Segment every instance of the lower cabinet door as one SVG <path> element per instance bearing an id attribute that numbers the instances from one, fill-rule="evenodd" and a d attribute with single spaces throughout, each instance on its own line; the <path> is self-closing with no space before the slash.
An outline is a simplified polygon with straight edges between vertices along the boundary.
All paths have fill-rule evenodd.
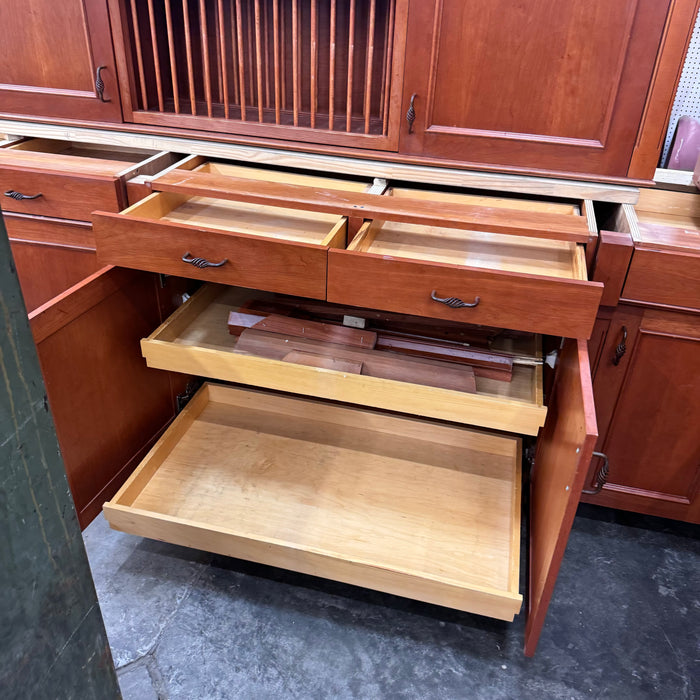
<path id="1" fill-rule="evenodd" d="M 79 520 L 83 529 L 98 514 L 105 499 L 111 497 L 139 462 L 172 417 L 174 410 L 168 373 L 149 370 L 139 356 L 138 345 L 140 337 L 158 323 L 160 315 L 155 275 L 108 267 L 88 277 L 32 312 L 29 317 L 45 382 L 48 399 Z"/>

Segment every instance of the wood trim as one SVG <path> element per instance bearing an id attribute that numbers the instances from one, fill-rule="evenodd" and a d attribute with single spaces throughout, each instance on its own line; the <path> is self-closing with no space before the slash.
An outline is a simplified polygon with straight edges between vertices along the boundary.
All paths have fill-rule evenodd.
<path id="1" fill-rule="evenodd" d="M 673 101 L 682 70 L 684 57 L 691 39 L 696 16 L 700 7 L 700 0 L 674 0 L 668 15 L 641 123 L 638 137 L 627 173 L 630 178 L 652 178 L 660 156 L 673 105 Z"/>
<path id="2" fill-rule="evenodd" d="M 157 134 L 151 133 L 149 129 L 128 124 L 112 125 L 100 123 L 74 123 L 63 126 L 40 119 L 32 122 L 6 120 L 0 114 L 0 131 L 58 139 L 72 138 L 91 143 L 113 144 L 201 155 L 283 167 L 312 169 L 323 172 L 471 188 L 609 202 L 635 204 L 638 198 L 637 186 L 653 184 L 649 181 L 636 181 L 593 175 L 588 178 L 579 173 L 551 172 L 533 169 L 488 167 L 482 164 L 404 156 L 385 152 L 378 161 L 376 152 L 336 147 L 310 147 L 305 144 L 260 139 L 254 142 L 222 134 L 213 142 L 211 134 L 175 129 L 159 129 Z"/>
<path id="3" fill-rule="evenodd" d="M 619 300 L 634 251 L 634 244 L 629 233 L 601 231 L 599 244 L 592 277 L 594 281 L 602 282 L 605 286 L 600 302 L 602 306 L 616 306 Z"/>

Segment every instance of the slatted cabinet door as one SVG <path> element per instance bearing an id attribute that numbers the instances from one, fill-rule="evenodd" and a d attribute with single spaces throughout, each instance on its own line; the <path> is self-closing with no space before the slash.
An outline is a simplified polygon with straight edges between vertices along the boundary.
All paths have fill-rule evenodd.
<path id="1" fill-rule="evenodd" d="M 403 126 L 399 148 L 404 153 L 494 166 L 626 176 L 669 7 L 669 0 L 527 0 L 516 3 L 506 0 L 410 0 L 402 109 L 407 114 L 412 100 L 416 121 Z"/>
<path id="2" fill-rule="evenodd" d="M 2 71 L 0 86 L 0 113 L 25 115 L 29 118 L 46 117 L 121 122 L 121 108 L 106 0 L 61 0 L 57 2 L 42 0 L 24 0 L 24 2 L 0 2 L 0 64 Z"/>

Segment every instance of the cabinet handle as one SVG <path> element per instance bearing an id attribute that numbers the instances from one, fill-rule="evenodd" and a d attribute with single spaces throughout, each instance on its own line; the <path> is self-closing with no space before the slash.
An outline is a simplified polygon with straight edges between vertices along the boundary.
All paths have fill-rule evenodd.
<path id="1" fill-rule="evenodd" d="M 463 308 L 467 307 L 472 308 L 477 306 L 480 302 L 480 297 L 477 295 L 472 303 L 467 303 L 456 297 L 451 297 L 441 298 L 436 295 L 436 291 L 434 289 L 431 293 L 431 299 L 444 304 L 452 308 Z"/>
<path id="2" fill-rule="evenodd" d="M 589 489 L 583 489 L 581 493 L 592 495 L 598 494 L 606 483 L 609 475 L 609 461 L 607 455 L 601 452 L 593 451 L 593 456 L 602 459 L 603 463 L 596 476 L 593 487 Z"/>
<path id="3" fill-rule="evenodd" d="M 189 251 L 182 258 L 183 262 L 191 264 L 196 267 L 200 268 L 215 267 L 220 267 L 229 261 L 225 259 L 217 263 L 210 262 L 203 258 L 199 257 L 192 257 Z"/>
<path id="4" fill-rule="evenodd" d="M 9 190 L 4 192 L 4 196 L 12 198 L 16 200 L 31 200 L 36 199 L 44 195 L 39 193 L 32 195 L 27 195 L 13 190 Z"/>
<path id="5" fill-rule="evenodd" d="M 414 93 L 410 99 L 410 104 L 406 114 L 406 120 L 408 124 L 408 133 L 411 134 L 413 133 L 413 126 L 416 116 L 414 105 L 415 100 L 417 96 L 417 93 Z"/>
<path id="6" fill-rule="evenodd" d="M 100 66 L 96 69 L 95 84 L 95 88 L 97 95 L 101 102 L 111 102 L 111 99 L 104 97 L 104 93 L 105 85 L 102 79 L 101 75 L 102 71 L 106 69 L 106 66 L 102 65 L 104 66 Z"/>
<path id="7" fill-rule="evenodd" d="M 620 343 L 616 347 L 614 356 L 612 361 L 615 366 L 619 365 L 619 364 L 627 349 L 626 343 L 627 337 L 627 331 L 626 326 L 623 325 L 621 331 L 622 329 L 622 338 Z"/>

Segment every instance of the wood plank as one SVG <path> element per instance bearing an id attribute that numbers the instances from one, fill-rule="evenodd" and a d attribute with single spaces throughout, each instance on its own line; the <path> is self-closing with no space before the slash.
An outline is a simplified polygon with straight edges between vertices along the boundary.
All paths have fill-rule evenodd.
<path id="1" fill-rule="evenodd" d="M 620 298 L 629 266 L 634 252 L 634 244 L 629 233 L 600 231 L 600 239 L 592 279 L 605 285 L 600 304 L 604 306 L 616 306 Z"/>
<path id="2" fill-rule="evenodd" d="M 296 351 L 292 351 L 282 358 L 283 361 L 302 365 L 315 367 L 354 374 L 362 374 L 363 363 L 359 361 L 337 359 L 337 358 L 306 352 Z"/>
<path id="3" fill-rule="evenodd" d="M 584 340 L 566 342 L 560 356 L 547 420 L 538 440 L 534 466 L 531 478 L 530 533 L 530 579 L 527 622 L 525 636 L 525 655 L 534 655 L 562 560 L 597 437 L 596 417 L 587 347 Z"/>
<path id="4" fill-rule="evenodd" d="M 502 209 L 402 198 L 399 202 L 390 197 L 365 193 L 330 191 L 318 188 L 233 178 L 206 173 L 173 170 L 153 180 L 153 190 L 211 197 L 349 216 L 360 215 L 364 218 L 492 232 L 582 243 L 588 242 L 589 233 L 585 218 L 565 215 Z"/>
<path id="5" fill-rule="evenodd" d="M 451 363 L 408 357 L 392 356 L 382 352 L 360 349 L 334 344 L 327 344 L 322 341 L 302 339 L 280 334 L 261 331 L 254 328 L 245 330 L 241 335 L 236 345 L 238 351 L 272 359 L 283 360 L 291 351 L 307 352 L 339 359 L 361 362 L 364 375 L 421 385 L 438 387 L 468 393 L 476 393 L 476 385 L 473 368 L 465 365 L 459 366 Z"/>
<path id="6" fill-rule="evenodd" d="M 368 349 L 373 349 L 377 342 L 377 334 L 373 332 L 325 323 L 311 321 L 273 314 L 258 321 L 251 326 L 257 330 L 264 331 L 324 342 Z"/>
<path id="7" fill-rule="evenodd" d="M 157 445 L 137 473 L 104 510 L 113 527 L 190 546 L 194 546 L 476 612 L 511 619 L 522 605 L 513 571 L 515 532 L 519 532 L 519 440 L 485 435 L 477 432 L 308 401 L 211 386 L 206 407 L 174 422 L 177 444 Z M 209 465 L 200 460 L 204 443 L 220 445 Z M 244 505 L 251 494 L 260 507 Z M 263 454 L 267 468 L 261 472 L 259 466 Z M 394 506 L 399 493 L 403 507 Z M 468 550 L 469 557 L 455 555 Z"/>
<path id="8" fill-rule="evenodd" d="M 162 79 L 159 55 L 158 46 L 157 29 L 155 17 L 154 13 L 153 0 L 148 0 L 149 25 L 150 27 L 151 43 L 154 65 L 159 112 L 164 112 L 164 99 L 162 85 Z"/>

